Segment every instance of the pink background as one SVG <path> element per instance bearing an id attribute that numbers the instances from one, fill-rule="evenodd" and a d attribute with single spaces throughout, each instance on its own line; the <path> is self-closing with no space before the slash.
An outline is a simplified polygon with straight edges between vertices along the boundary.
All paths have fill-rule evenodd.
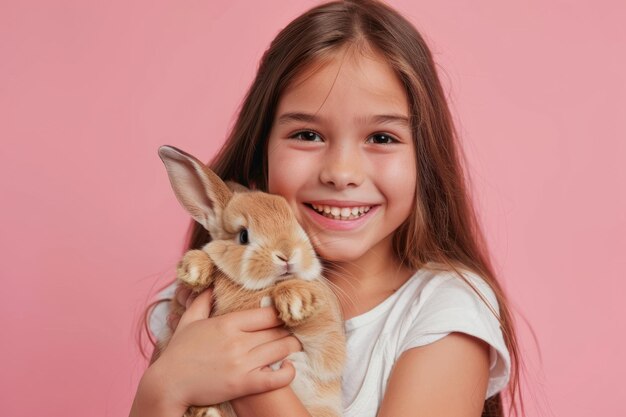
<path id="1" fill-rule="evenodd" d="M 2 299 L 0 303 L 0 414 L 8 416 L 56 415 L 126 416 L 144 365 L 134 335 L 139 316 L 156 290 L 171 278 L 189 220 L 174 198 L 156 151 L 160 144 L 171 143 L 208 160 L 223 140 L 264 49 L 281 27 L 316 2 L 308 1 L 55 1 L 20 0 L 0 2 L 0 109 L 2 225 L 0 236 Z M 527 369 L 524 393 L 529 416 L 624 416 L 625 338 L 623 334 L 626 256 L 626 55 L 626 9 L 622 1 L 411 1 L 392 1 L 427 37 L 442 71 L 469 159 L 476 197 L 496 263 L 515 310 Z M 522 316 L 531 324 L 540 346 L 536 345 Z"/>

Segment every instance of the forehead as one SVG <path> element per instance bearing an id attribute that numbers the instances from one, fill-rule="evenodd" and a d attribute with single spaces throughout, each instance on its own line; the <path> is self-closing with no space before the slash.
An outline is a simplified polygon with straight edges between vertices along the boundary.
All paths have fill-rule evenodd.
<path id="1" fill-rule="evenodd" d="M 327 112 L 346 114 L 350 113 L 356 117 L 363 117 L 375 114 L 399 114 L 408 115 L 409 107 L 406 92 L 401 81 L 384 56 L 371 48 L 351 47 L 344 47 L 319 60 L 313 62 L 291 82 L 279 100 L 277 116 L 286 111 L 298 111 L 314 114 L 323 114 Z"/>

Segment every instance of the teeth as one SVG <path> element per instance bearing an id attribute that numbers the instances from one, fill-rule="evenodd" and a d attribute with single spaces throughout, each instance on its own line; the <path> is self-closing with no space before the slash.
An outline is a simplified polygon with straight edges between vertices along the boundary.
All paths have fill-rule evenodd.
<path id="1" fill-rule="evenodd" d="M 343 220 L 352 219 L 357 218 L 368 212 L 371 208 L 370 206 L 348 207 L 333 207 L 325 205 L 319 205 L 311 204 L 312 207 L 318 212 L 322 214 L 326 217 Z"/>

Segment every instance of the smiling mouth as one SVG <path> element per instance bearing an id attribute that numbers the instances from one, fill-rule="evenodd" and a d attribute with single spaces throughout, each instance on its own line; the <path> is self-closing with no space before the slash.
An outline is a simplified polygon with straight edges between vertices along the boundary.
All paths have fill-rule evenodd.
<path id="1" fill-rule="evenodd" d="M 373 206 L 338 207 L 326 205 L 319 205 L 308 203 L 303 204 L 326 218 L 337 220 L 351 220 L 359 218 L 365 215 Z"/>

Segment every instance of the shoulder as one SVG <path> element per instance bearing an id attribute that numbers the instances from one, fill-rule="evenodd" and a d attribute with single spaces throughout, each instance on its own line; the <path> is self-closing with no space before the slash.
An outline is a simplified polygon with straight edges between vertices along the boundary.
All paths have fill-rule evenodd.
<path id="1" fill-rule="evenodd" d="M 426 276 L 422 289 L 415 299 L 415 303 L 428 308 L 442 308 L 469 309 L 476 313 L 490 311 L 496 320 L 499 313 L 499 304 L 495 293 L 489 284 L 479 275 L 466 269 L 460 269 L 458 273 L 454 271 L 426 268 Z"/>
<path id="2" fill-rule="evenodd" d="M 427 346 L 446 338 L 447 342 L 460 346 L 470 347 L 470 345 L 487 347 L 489 356 L 489 383 L 487 397 L 495 394 L 507 385 L 510 375 L 510 357 L 500 325 L 498 300 L 495 293 L 488 283 L 479 275 L 468 270 L 459 270 L 460 275 L 455 272 L 436 268 L 427 268 L 419 284 L 419 290 L 412 294 L 411 306 L 405 319 L 405 331 L 396 353 L 396 359 L 410 349 Z M 445 336 L 456 334 L 452 339 Z"/>
<path id="3" fill-rule="evenodd" d="M 499 304 L 495 293 L 488 283 L 479 275 L 468 270 L 462 269 L 457 272 L 443 269 L 428 263 L 425 267 L 416 272 L 400 290 L 394 302 L 396 309 L 402 309 L 403 321 L 413 327 L 417 326 L 425 331 L 448 330 L 450 322 L 467 321 L 483 319 L 499 327 Z"/>

